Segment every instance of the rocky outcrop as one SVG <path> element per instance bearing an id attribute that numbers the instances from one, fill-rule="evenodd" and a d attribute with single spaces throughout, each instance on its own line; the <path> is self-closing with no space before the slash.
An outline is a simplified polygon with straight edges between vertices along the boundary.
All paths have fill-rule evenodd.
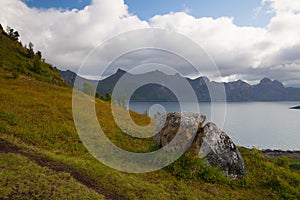
<path id="1" fill-rule="evenodd" d="M 160 118 L 157 122 L 156 129 L 156 134 L 154 137 L 156 144 L 163 147 L 170 143 L 177 133 L 180 137 L 180 140 L 192 140 L 191 146 L 186 151 L 195 155 L 205 159 L 207 164 L 220 167 L 225 175 L 231 178 L 242 178 L 246 173 L 246 168 L 242 157 L 236 146 L 227 134 L 222 131 L 213 123 L 208 123 L 203 126 L 206 118 L 205 116 L 199 116 L 198 114 L 186 113 L 168 113 Z M 176 149 L 175 146 L 180 145 L 180 142 L 176 142 L 171 148 Z"/>
<path id="2" fill-rule="evenodd" d="M 160 146 L 165 146 L 170 143 L 175 136 L 176 134 L 179 139 L 175 141 L 172 145 L 169 145 L 168 150 L 169 152 L 175 151 L 180 148 L 185 148 L 181 145 L 185 145 L 181 142 L 184 141 L 189 141 L 193 139 L 192 137 L 196 134 L 204 122 L 206 118 L 205 116 L 200 116 L 196 114 L 190 113 L 169 113 L 169 114 L 161 116 L 159 120 L 157 121 L 156 126 L 156 133 L 154 137 L 155 143 Z M 194 144 L 193 146 L 189 149 L 194 148 Z"/>
<path id="3" fill-rule="evenodd" d="M 223 132 L 213 123 L 207 123 L 201 130 L 198 136 L 201 138 L 202 142 L 200 146 L 199 152 L 198 156 L 206 159 L 207 163 L 212 165 L 219 166 L 224 173 L 229 177 L 234 178 L 238 178 L 243 177 L 246 173 L 246 168 L 242 157 L 239 151 L 236 146 L 227 134 Z"/>
<path id="4" fill-rule="evenodd" d="M 300 109 L 300 106 L 293 106 L 295 107 L 291 107 L 290 109 Z"/>

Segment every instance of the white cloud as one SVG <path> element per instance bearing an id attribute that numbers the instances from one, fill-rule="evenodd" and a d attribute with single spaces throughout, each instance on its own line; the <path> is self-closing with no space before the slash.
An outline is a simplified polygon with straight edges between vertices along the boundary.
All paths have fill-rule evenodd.
<path id="1" fill-rule="evenodd" d="M 217 19 L 207 18 L 203 18 L 197 19 L 185 13 L 175 13 L 171 15 L 157 16 L 151 19 L 151 26 L 157 27 L 173 29 L 190 37 L 205 48 L 215 61 L 218 66 L 222 68 L 231 68 L 235 70 L 242 67 L 256 66 L 261 59 L 261 51 L 258 47 L 267 40 L 267 30 L 261 28 L 247 27 L 239 27 L 233 24 L 233 18 L 222 17 Z M 231 74 L 232 72 L 226 72 Z"/>
<path id="2" fill-rule="evenodd" d="M 299 12 L 300 10 L 300 1 L 294 0 L 264 0 L 261 2 L 266 3 L 271 3 L 271 9 L 273 9 L 273 11 L 277 13 L 280 13 L 285 12 L 283 13 L 290 12 L 294 12 L 292 13 Z"/>
<path id="3" fill-rule="evenodd" d="M 103 41 L 113 35 L 130 30 L 135 29 L 148 27 L 147 22 L 141 21 L 135 16 L 130 15 L 127 10 L 127 6 L 120 0 L 109 1 L 107 0 L 97 0 L 93 1 L 92 5 L 86 7 L 82 10 L 57 10 L 53 9 L 45 10 L 40 10 L 33 8 L 29 8 L 20 0 L 2 0 L 0 3 L 0 20 L 3 25 L 9 25 L 20 31 L 22 38 L 20 39 L 26 43 L 32 41 L 35 45 L 35 49 L 41 50 L 49 61 L 56 65 L 64 67 L 78 67 L 90 50 Z"/>
<path id="4" fill-rule="evenodd" d="M 258 7 L 253 10 L 253 14 L 252 18 L 255 19 L 256 19 L 261 12 L 262 10 L 262 6 L 260 6 Z"/>
<path id="5" fill-rule="evenodd" d="M 141 28 L 158 27 L 177 31 L 187 36 L 205 48 L 220 68 L 225 80 L 235 79 L 241 77 L 251 81 L 267 76 L 288 82 L 292 79 L 297 82 L 296 77 L 300 77 L 299 58 L 295 59 L 295 51 L 299 50 L 300 40 L 300 1 L 294 0 L 262 0 L 262 6 L 269 2 L 271 11 L 276 13 L 265 28 L 253 27 L 241 27 L 234 24 L 233 19 L 225 16 L 218 18 L 196 18 L 185 12 L 180 12 L 154 16 L 149 22 L 143 21 L 136 16 L 129 13 L 123 0 L 96 0 L 82 10 L 58 10 L 54 9 L 42 10 L 27 7 L 21 0 L 0 0 L 0 23 L 5 26 L 9 25 L 20 32 L 24 43 L 33 42 L 36 50 L 41 50 L 48 61 L 62 68 L 77 69 L 90 50 L 100 43 L 116 34 Z M 138 37 L 132 42 L 136 43 L 146 38 Z M 291 67 L 273 67 L 287 65 L 291 63 Z"/>
<path id="6" fill-rule="evenodd" d="M 184 12 L 189 14 L 192 13 L 192 9 L 190 8 L 185 4 L 183 4 L 184 11 L 183 9 Z"/>

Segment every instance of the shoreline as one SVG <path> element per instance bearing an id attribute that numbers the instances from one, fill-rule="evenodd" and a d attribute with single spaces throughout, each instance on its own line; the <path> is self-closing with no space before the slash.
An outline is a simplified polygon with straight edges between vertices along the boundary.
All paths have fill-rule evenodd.
<path id="1" fill-rule="evenodd" d="M 260 152 L 265 156 L 271 157 L 288 156 L 299 156 L 300 158 L 300 150 L 289 150 L 273 149 L 256 149 Z M 250 148 L 239 146 L 242 148 L 249 149 L 247 150 L 253 151 L 254 148 Z"/>
<path id="2" fill-rule="evenodd" d="M 298 110 L 300 109 L 300 106 L 293 106 L 295 107 L 292 107 L 289 109 Z"/>
<path id="3" fill-rule="evenodd" d="M 264 156 L 274 157 L 281 156 L 300 156 L 300 150 L 286 150 L 288 151 L 283 150 L 279 150 L 265 149 L 266 150 L 261 150 L 261 152 L 262 152 Z"/>

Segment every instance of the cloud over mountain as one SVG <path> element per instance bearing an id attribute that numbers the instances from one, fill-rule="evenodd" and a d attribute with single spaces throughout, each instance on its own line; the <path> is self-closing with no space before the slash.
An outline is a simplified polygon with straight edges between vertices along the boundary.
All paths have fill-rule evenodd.
<path id="1" fill-rule="evenodd" d="M 300 12 L 300 1 L 288 0 L 262 0 L 262 3 L 270 3 L 270 11 L 275 14 L 265 28 L 246 26 L 242 27 L 234 24 L 233 18 L 225 16 L 216 19 L 207 17 L 197 18 L 185 12 L 170 13 L 165 15 L 157 15 L 147 21 L 140 20 L 138 16 L 131 14 L 123 0 L 93 0 L 92 4 L 81 10 L 38 9 L 29 7 L 20 0 L 1 0 L 0 5 L 0 22 L 3 26 L 10 25 L 21 33 L 23 43 L 31 41 L 35 44 L 35 49 L 42 51 L 49 62 L 62 68 L 76 70 L 84 59 L 93 48 L 115 35 L 135 29 L 157 27 L 176 31 L 187 36 L 203 47 L 216 63 L 224 77 L 210 77 L 219 80 L 225 80 L 242 79 L 250 81 L 255 81 L 267 76 L 290 84 L 300 82 L 300 57 L 298 53 L 300 42 Z M 141 36 L 136 38 L 134 42 L 146 39 Z M 159 42 L 160 38 L 154 38 Z M 208 69 L 207 74 L 211 74 Z"/>

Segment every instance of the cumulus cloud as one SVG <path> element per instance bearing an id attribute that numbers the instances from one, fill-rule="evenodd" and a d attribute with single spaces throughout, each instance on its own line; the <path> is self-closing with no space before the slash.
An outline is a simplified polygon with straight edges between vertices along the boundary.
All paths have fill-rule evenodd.
<path id="1" fill-rule="evenodd" d="M 300 3 L 299 1 L 291 0 L 264 0 L 261 2 L 266 3 L 271 3 L 271 8 L 274 12 L 279 13 L 293 12 L 291 13 L 299 12 L 300 10 Z"/>
<path id="2" fill-rule="evenodd" d="M 74 10 L 55 10 L 57 9 L 42 10 L 28 7 L 20 0 L 5 0 L 0 2 L 0 20 L 3 25 L 9 25 L 20 31 L 22 38 L 20 39 L 26 43 L 32 41 L 35 45 L 35 49 L 41 49 L 48 61 L 58 66 L 71 68 L 78 67 L 87 54 L 97 45 L 113 35 L 135 29 L 148 27 L 148 23 L 140 20 L 135 16 L 128 14 L 127 7 L 122 0 L 107 1 L 109 0 L 94 0 L 91 5 L 87 6 L 82 10 L 72 9 Z"/>
<path id="3" fill-rule="evenodd" d="M 216 63 L 224 77 L 215 77 L 207 71 L 213 78 L 221 80 L 231 80 L 239 78 L 251 81 L 255 81 L 265 76 L 283 81 L 289 84 L 299 82 L 300 72 L 299 58 L 300 34 L 300 2 L 293 0 L 262 0 L 262 4 L 268 3 L 274 15 L 267 26 L 263 28 L 247 26 L 243 27 L 235 25 L 232 18 L 226 16 L 214 19 L 206 17 L 196 18 L 185 12 L 170 13 L 165 15 L 157 15 L 147 21 L 142 20 L 129 12 L 127 6 L 123 0 L 93 0 L 92 4 L 81 10 L 65 10 L 49 9 L 45 10 L 27 7 L 21 0 L 1 0 L 0 5 L 0 23 L 5 26 L 10 25 L 21 33 L 23 43 L 34 42 L 36 50 L 41 50 L 49 62 L 63 69 L 76 70 L 87 55 L 91 50 L 105 40 L 123 32 L 144 28 L 150 28 L 154 27 L 173 30 L 187 36 L 203 47 Z M 153 38 L 145 38 L 141 35 L 125 45 L 133 45 L 138 43 L 142 40 L 153 40 Z M 132 57 L 127 57 L 123 64 L 128 65 L 132 64 L 139 54 Z M 158 43 L 163 42 L 158 38 L 154 38 Z M 109 57 L 110 52 L 107 51 L 105 55 Z"/>

